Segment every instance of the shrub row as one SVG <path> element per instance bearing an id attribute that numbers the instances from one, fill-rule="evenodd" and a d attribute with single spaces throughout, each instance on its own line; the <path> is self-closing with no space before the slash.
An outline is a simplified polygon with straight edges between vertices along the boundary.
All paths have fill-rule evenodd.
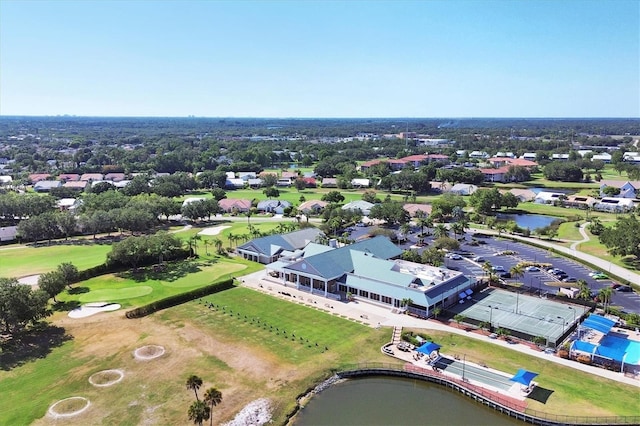
<path id="1" fill-rule="evenodd" d="M 160 310 L 179 305 L 192 300 L 228 289 L 234 287 L 234 278 L 226 278 L 203 287 L 183 293 L 171 296 L 158 300 L 146 305 L 127 312 L 126 317 L 130 319 L 139 318 L 149 315 Z"/>

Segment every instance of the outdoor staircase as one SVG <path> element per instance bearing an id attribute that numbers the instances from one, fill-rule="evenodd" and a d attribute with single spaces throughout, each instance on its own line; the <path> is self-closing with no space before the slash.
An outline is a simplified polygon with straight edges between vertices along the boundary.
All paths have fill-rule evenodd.
<path id="1" fill-rule="evenodd" d="M 393 332 L 392 343 L 392 344 L 396 344 L 400 342 L 401 341 L 401 337 L 402 327 L 400 326 L 394 326 Z"/>

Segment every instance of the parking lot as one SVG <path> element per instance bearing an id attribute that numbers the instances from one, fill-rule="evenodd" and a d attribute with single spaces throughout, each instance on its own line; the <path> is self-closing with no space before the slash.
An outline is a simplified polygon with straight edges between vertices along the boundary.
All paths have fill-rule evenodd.
<path id="1" fill-rule="evenodd" d="M 595 279 L 588 274 L 596 272 L 577 262 L 542 249 L 507 239 L 489 236 L 475 239 L 482 243 L 476 246 L 471 245 L 471 234 L 467 233 L 465 239 L 461 244 L 460 251 L 472 253 L 456 259 L 445 258 L 445 266 L 462 272 L 466 275 L 481 278 L 486 275 L 481 263 L 475 262 L 471 258 L 478 256 L 489 262 L 494 266 L 502 266 L 506 272 L 512 267 L 523 261 L 546 263 L 565 272 L 567 276 L 577 280 L 584 279 L 595 296 L 601 288 L 610 287 L 615 283 L 610 279 Z M 533 272 L 525 272 L 523 276 L 516 279 L 522 282 L 524 286 L 533 288 L 541 294 L 548 293 L 554 294 L 558 292 L 558 287 L 547 284 L 559 281 L 555 276 L 541 269 Z M 634 292 L 622 292 L 619 288 L 613 290 L 611 301 L 612 305 L 621 307 L 624 311 L 640 313 L 640 295 Z M 407 241 L 400 246 L 404 249 L 414 249 L 420 252 L 424 248 L 415 248 L 420 230 L 417 226 L 407 237 Z M 353 228 L 351 238 L 356 239 L 366 235 L 370 231 L 371 227 Z M 433 241 L 433 237 L 426 237 L 425 242 L 427 248 Z M 498 253 L 513 251 L 517 254 L 503 256 Z M 608 271 L 599 271 L 606 275 Z M 509 282 L 514 279 L 504 279 Z"/>

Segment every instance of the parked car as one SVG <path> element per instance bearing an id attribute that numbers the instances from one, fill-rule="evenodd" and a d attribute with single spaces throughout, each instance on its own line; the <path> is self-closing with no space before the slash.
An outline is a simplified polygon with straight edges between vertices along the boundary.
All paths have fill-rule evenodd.
<path id="1" fill-rule="evenodd" d="M 616 289 L 620 287 L 622 285 L 619 283 L 614 282 L 611 284 L 611 288 Z"/>
<path id="2" fill-rule="evenodd" d="M 450 259 L 455 260 L 461 260 L 462 258 L 463 257 L 458 254 L 454 254 L 456 253 L 452 254 L 451 253 Z"/>
<path id="3" fill-rule="evenodd" d="M 496 265 L 492 267 L 493 271 L 498 272 L 503 272 L 505 271 L 504 267 L 499 265 Z"/>
<path id="4" fill-rule="evenodd" d="M 527 272 L 537 272 L 541 270 L 538 267 L 534 266 L 529 266 L 525 268 L 526 273 Z"/>
<path id="5" fill-rule="evenodd" d="M 481 263 L 485 262 L 485 259 L 484 258 L 480 256 L 477 256 L 472 259 L 472 260 L 476 262 Z"/>
<path id="6" fill-rule="evenodd" d="M 506 271 L 499 273 L 500 278 L 511 278 L 511 273 L 507 271 Z"/>
<path id="7" fill-rule="evenodd" d="M 620 285 L 616 290 L 620 292 L 632 292 L 632 287 L 627 285 Z"/>
<path id="8" fill-rule="evenodd" d="M 592 278 L 597 280 L 604 279 L 608 279 L 608 276 L 605 274 L 601 272 L 594 272 L 596 273 L 591 273 L 589 274 Z"/>
<path id="9" fill-rule="evenodd" d="M 577 282 L 577 278 L 573 277 L 567 277 L 561 280 L 564 282 L 570 283 L 574 283 Z"/>

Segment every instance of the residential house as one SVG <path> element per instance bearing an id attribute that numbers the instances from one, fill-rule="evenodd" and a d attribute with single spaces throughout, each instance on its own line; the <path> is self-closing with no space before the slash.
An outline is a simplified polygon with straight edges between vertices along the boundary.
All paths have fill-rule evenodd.
<path id="1" fill-rule="evenodd" d="M 322 181 L 322 187 L 325 188 L 337 188 L 337 179 L 335 178 L 323 178 Z"/>
<path id="2" fill-rule="evenodd" d="M 523 189 L 513 188 L 506 192 L 509 192 L 513 194 L 520 202 L 527 202 L 532 201 L 536 198 L 536 193 L 528 189 Z"/>
<path id="3" fill-rule="evenodd" d="M 607 164 L 611 163 L 612 155 L 608 153 L 600 153 L 592 156 L 592 161 L 596 161 L 597 160 L 602 161 Z"/>
<path id="4" fill-rule="evenodd" d="M 276 183 L 276 186 L 283 187 L 289 187 L 291 186 L 293 182 L 291 178 L 289 177 L 281 177 L 280 179 L 279 177 Z"/>
<path id="5" fill-rule="evenodd" d="M 81 201 L 75 198 L 62 198 L 56 202 L 56 207 L 61 211 L 69 211 L 73 212 L 81 203 Z"/>
<path id="6" fill-rule="evenodd" d="M 624 162 L 628 162 L 634 164 L 639 164 L 640 162 L 640 153 L 638 152 L 625 152 L 623 155 L 623 160 Z"/>
<path id="7" fill-rule="evenodd" d="M 218 205 L 224 213 L 241 213 L 246 212 L 250 210 L 252 205 L 251 200 L 243 199 L 237 199 L 225 198 L 218 201 Z"/>
<path id="8" fill-rule="evenodd" d="M 501 167 L 517 166 L 524 167 L 530 170 L 538 166 L 538 163 L 525 159 L 505 157 L 494 157 L 488 159 L 487 162 L 498 168 Z"/>
<path id="9" fill-rule="evenodd" d="M 356 200 L 351 202 L 350 202 L 341 207 L 343 211 L 344 210 L 359 210 L 364 216 L 368 216 L 372 207 L 375 205 L 371 203 L 363 200 Z"/>
<path id="10" fill-rule="evenodd" d="M 505 182 L 505 175 L 508 171 L 508 167 L 501 167 L 497 168 L 483 168 L 479 169 L 483 175 L 485 181 L 490 182 Z"/>
<path id="11" fill-rule="evenodd" d="M 469 154 L 469 158 L 476 159 L 487 159 L 490 157 L 488 153 L 483 151 L 473 151 Z"/>
<path id="12" fill-rule="evenodd" d="M 244 188 L 245 185 L 245 181 L 241 179 L 237 178 L 235 178 L 231 179 L 227 178 L 225 183 L 225 187 L 229 189 L 240 189 Z"/>
<path id="13" fill-rule="evenodd" d="M 105 180 L 107 181 L 118 182 L 122 181 L 126 179 L 126 175 L 123 173 L 117 173 L 113 172 L 115 173 L 109 173 L 105 174 L 104 179 Z"/>
<path id="14" fill-rule="evenodd" d="M 187 198 L 183 201 L 182 206 L 183 207 L 187 205 L 192 203 L 197 202 L 205 201 L 206 199 L 207 198 L 197 197 L 191 197 Z"/>
<path id="15" fill-rule="evenodd" d="M 0 175 L 0 185 L 10 185 L 13 181 L 12 177 L 7 175 Z"/>
<path id="16" fill-rule="evenodd" d="M 605 188 L 610 187 L 618 188 L 621 192 L 613 197 L 617 198 L 637 198 L 637 192 L 640 188 L 640 181 L 626 181 L 604 180 L 600 180 L 600 196 L 602 197 L 607 196 L 604 191 Z"/>
<path id="17" fill-rule="evenodd" d="M 39 180 L 34 184 L 33 189 L 36 192 L 48 192 L 52 189 L 61 187 L 62 185 L 63 184 L 59 181 L 45 180 Z"/>
<path id="18" fill-rule="evenodd" d="M 283 171 L 280 177 L 283 178 L 287 179 L 287 178 L 292 181 L 296 179 L 299 176 L 297 172 L 287 171 Z"/>
<path id="19" fill-rule="evenodd" d="M 52 177 L 51 176 L 51 175 L 47 173 L 36 173 L 28 175 L 28 180 L 33 184 L 34 184 L 40 181 L 46 180 Z"/>
<path id="20" fill-rule="evenodd" d="M 594 205 L 594 209 L 599 211 L 614 212 L 626 212 L 632 210 L 634 207 L 634 203 L 632 199 L 626 198 L 603 197 L 599 202 Z"/>
<path id="21" fill-rule="evenodd" d="M 419 215 L 419 212 L 422 212 L 423 215 L 426 216 L 430 215 L 432 211 L 432 205 L 428 204 L 405 203 L 403 206 L 404 210 L 407 211 L 410 217 L 415 217 Z"/>
<path id="22" fill-rule="evenodd" d="M 65 182 L 73 182 L 78 181 L 80 180 L 80 176 L 79 174 L 69 173 L 63 173 L 58 176 L 58 180 Z"/>
<path id="23" fill-rule="evenodd" d="M 309 200 L 300 204 L 297 211 L 307 214 L 311 213 L 312 214 L 317 214 L 321 212 L 329 203 L 325 201 L 319 200 Z"/>
<path id="24" fill-rule="evenodd" d="M 454 185 L 448 190 L 448 192 L 453 193 L 457 195 L 460 195 L 467 196 L 472 194 L 478 190 L 478 185 L 459 183 Z"/>
<path id="25" fill-rule="evenodd" d="M 568 195 L 564 202 L 565 206 L 578 208 L 585 209 L 585 210 L 593 207 L 598 201 L 594 198 L 589 196 L 579 195 Z"/>
<path id="26" fill-rule="evenodd" d="M 280 200 L 274 199 L 276 200 L 266 200 L 258 202 L 257 206 L 257 210 L 260 212 L 266 213 L 283 214 L 285 208 L 290 207 L 291 203 L 285 200 Z"/>
<path id="27" fill-rule="evenodd" d="M 370 186 L 370 180 L 365 178 L 355 178 L 351 180 L 351 185 L 355 188 L 369 188 Z"/>
<path id="28" fill-rule="evenodd" d="M 536 196 L 534 200 L 535 203 L 544 204 L 554 204 L 554 202 L 563 200 L 566 198 L 566 194 L 557 192 L 553 192 L 541 191 Z"/>
<path id="29" fill-rule="evenodd" d="M 247 182 L 248 186 L 252 189 L 257 189 L 262 187 L 264 183 L 262 179 L 260 178 L 259 178 L 251 179 L 251 178 L 247 180 Z"/>
<path id="30" fill-rule="evenodd" d="M 519 158 L 530 161 L 535 162 L 537 158 L 537 154 L 534 152 L 527 152 L 529 153 L 525 153 Z"/>
<path id="31" fill-rule="evenodd" d="M 446 182 L 431 181 L 430 184 L 431 190 L 435 192 L 448 192 L 452 185 L 450 183 L 445 181 Z"/>
<path id="32" fill-rule="evenodd" d="M 80 180 L 83 181 L 92 181 L 92 182 L 105 180 L 104 179 L 104 175 L 99 173 L 86 173 L 82 175 L 81 174 Z"/>
<path id="33" fill-rule="evenodd" d="M 80 191 L 84 191 L 88 185 L 90 183 L 86 181 L 68 181 L 61 185 L 63 186 L 61 187 L 68 188 Z M 101 182 L 99 181 L 98 181 L 94 183 Z"/>
<path id="34" fill-rule="evenodd" d="M 553 155 L 552 153 L 551 160 L 553 160 L 568 161 L 569 157 L 569 154 L 559 153 L 554 153 Z"/>
<path id="35" fill-rule="evenodd" d="M 286 234 L 276 234 L 255 239 L 248 242 L 236 248 L 236 252 L 245 259 L 265 264 L 274 262 L 285 252 L 293 252 L 302 249 L 323 235 L 319 229 L 315 228 L 305 228 Z"/>

